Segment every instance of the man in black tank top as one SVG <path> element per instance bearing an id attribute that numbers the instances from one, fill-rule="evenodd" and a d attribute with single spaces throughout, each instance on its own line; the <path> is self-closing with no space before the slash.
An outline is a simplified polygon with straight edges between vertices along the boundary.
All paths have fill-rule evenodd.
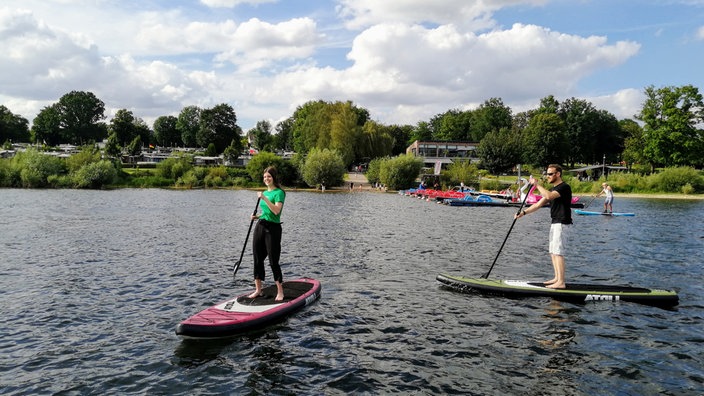
<path id="1" fill-rule="evenodd" d="M 571 187 L 562 180 L 562 167 L 556 164 L 548 165 L 546 176 L 549 183 L 554 185 L 549 191 L 538 183 L 531 175 L 529 182 L 537 187 L 542 197 L 539 201 L 528 208 L 516 214 L 514 218 L 520 218 L 536 211 L 545 204 L 550 203 L 551 225 L 549 236 L 549 250 L 554 271 L 554 278 L 544 282 L 547 288 L 565 288 L 565 262 L 564 257 L 566 250 L 572 223 L 571 208 L 572 194 Z"/>

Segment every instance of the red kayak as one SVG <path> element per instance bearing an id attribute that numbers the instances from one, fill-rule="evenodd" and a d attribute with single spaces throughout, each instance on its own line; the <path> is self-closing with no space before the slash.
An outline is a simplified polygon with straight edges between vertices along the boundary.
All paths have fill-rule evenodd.
<path id="1" fill-rule="evenodd" d="M 259 329 L 281 320 L 317 300 L 321 293 L 321 285 L 319 281 L 309 278 L 301 278 L 283 283 L 285 297 L 283 302 L 275 302 L 276 286 L 272 285 L 264 288 L 261 296 L 252 299 L 247 297 L 248 293 L 228 300 L 206 309 L 194 315 L 177 325 L 176 334 L 183 338 L 190 339 L 209 339 L 230 337 L 245 332 Z"/>

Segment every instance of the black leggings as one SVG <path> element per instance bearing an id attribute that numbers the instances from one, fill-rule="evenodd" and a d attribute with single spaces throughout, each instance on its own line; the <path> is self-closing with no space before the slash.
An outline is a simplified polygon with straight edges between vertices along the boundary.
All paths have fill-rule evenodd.
<path id="1" fill-rule="evenodd" d="M 283 282 L 282 272 L 279 263 L 281 249 L 282 229 L 280 223 L 275 223 L 260 219 L 254 229 L 253 242 L 254 270 L 254 279 L 265 280 L 265 273 L 264 262 L 268 255 L 269 261 L 275 281 L 279 282 Z"/>

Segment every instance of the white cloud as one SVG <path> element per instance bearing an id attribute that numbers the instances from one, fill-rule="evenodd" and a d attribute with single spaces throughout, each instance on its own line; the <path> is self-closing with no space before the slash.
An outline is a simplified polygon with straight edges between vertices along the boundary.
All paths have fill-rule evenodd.
<path id="1" fill-rule="evenodd" d="M 265 23 L 257 19 L 252 19 L 242 24 L 233 36 L 229 50 L 223 52 L 216 57 L 216 61 L 228 61 L 241 67 L 243 71 L 260 69 L 279 60 L 296 59 L 303 59 L 313 54 L 316 46 L 323 38 L 316 30 L 316 22 L 309 18 L 298 18 L 276 24 Z"/>
<path id="2" fill-rule="evenodd" d="M 244 4 L 250 4 L 255 5 L 269 3 L 274 3 L 279 0 L 200 0 L 201 3 L 209 7 L 218 8 L 233 8 L 239 5 Z"/>
<path id="3" fill-rule="evenodd" d="M 492 14 L 499 9 L 519 4 L 538 5 L 546 4 L 547 0 L 495 0 L 489 1 L 473 0 L 446 0 L 442 1 L 412 0 L 381 1 L 376 0 L 340 0 L 338 10 L 341 17 L 346 20 L 348 28 L 357 29 L 375 25 L 380 23 L 397 22 L 409 24 L 424 23 L 461 25 L 476 30 L 483 29 L 494 26 L 495 22 L 491 18 Z"/>
<path id="4" fill-rule="evenodd" d="M 193 16 L 186 8 L 135 10 L 115 8 L 94 8 L 94 2 L 68 3 L 50 13 L 40 1 L 26 0 L 33 11 L 0 8 L 0 59 L 0 103 L 32 120 L 41 108 L 73 90 L 90 90 L 106 103 L 109 115 L 124 107 L 149 122 L 160 115 L 175 114 L 188 104 L 207 107 L 226 102 L 234 107 L 245 130 L 261 119 L 278 120 L 290 116 L 297 106 L 309 100 L 351 100 L 370 111 L 374 119 L 388 123 L 415 123 L 451 108 L 472 108 L 492 97 L 500 97 L 517 112 L 537 105 L 539 98 L 552 94 L 564 98 L 580 96 L 575 87 L 583 78 L 603 69 L 622 65 L 640 51 L 640 45 L 631 41 L 609 42 L 606 37 L 565 34 L 535 25 L 515 24 L 509 28 L 496 27 L 491 18 L 494 9 L 517 4 L 539 4 L 543 1 L 468 2 L 464 0 L 429 2 L 420 8 L 417 0 L 379 2 L 369 0 L 341 1 L 340 11 L 348 21 L 364 27 L 355 36 L 346 52 L 348 63 L 343 67 L 333 67 L 315 57 L 327 49 L 331 23 L 304 16 L 273 24 L 262 18 L 251 18 L 238 24 L 226 15 Z M 633 94 L 626 90 L 594 99 L 623 110 L 623 117 L 631 117 Z M 85 23 L 80 23 L 73 15 L 78 7 L 86 7 Z M 220 1 L 220 7 L 237 3 Z"/>
<path id="5" fill-rule="evenodd" d="M 608 109 L 616 118 L 621 119 L 628 118 L 633 119 L 636 114 L 640 112 L 645 96 L 642 89 L 629 89 L 631 88 L 621 90 L 609 95 L 587 98 L 582 98 L 593 103 L 596 108 L 603 109 Z"/>
<path id="6" fill-rule="evenodd" d="M 704 40 L 704 26 L 703 26 L 699 28 L 696 33 L 696 38 L 699 40 Z"/>

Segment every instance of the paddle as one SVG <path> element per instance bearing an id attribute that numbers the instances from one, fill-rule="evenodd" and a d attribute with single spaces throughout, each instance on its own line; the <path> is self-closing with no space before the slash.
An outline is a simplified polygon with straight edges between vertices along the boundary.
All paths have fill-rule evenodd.
<path id="1" fill-rule="evenodd" d="M 590 201 L 584 206 L 584 209 L 588 208 L 591 203 L 596 199 L 597 195 L 594 195 Z"/>
<path id="2" fill-rule="evenodd" d="M 249 228 L 241 253 L 239 260 L 235 263 L 233 270 L 233 277 L 235 276 L 241 264 L 243 257 L 253 224 L 255 220 L 253 217 L 250 222 Z M 255 216 L 257 212 L 261 198 L 258 198 L 252 216 Z"/>
<path id="3" fill-rule="evenodd" d="M 487 279 L 495 264 L 508 238 L 518 218 L 514 217 L 513 221 L 505 238 L 499 249 L 493 262 L 490 268 L 487 273 L 482 276 L 481 278 Z M 520 213 L 525 204 L 526 201 L 529 194 L 526 194 L 517 212 Z M 532 185 L 528 184 L 528 190 L 529 192 Z"/>

